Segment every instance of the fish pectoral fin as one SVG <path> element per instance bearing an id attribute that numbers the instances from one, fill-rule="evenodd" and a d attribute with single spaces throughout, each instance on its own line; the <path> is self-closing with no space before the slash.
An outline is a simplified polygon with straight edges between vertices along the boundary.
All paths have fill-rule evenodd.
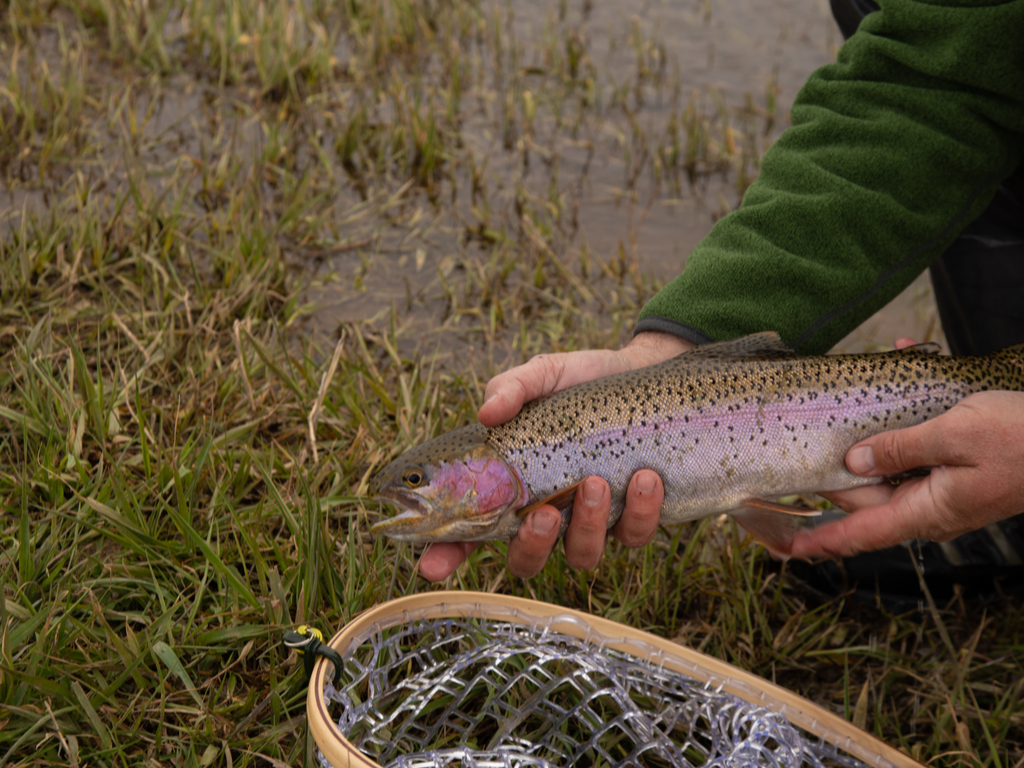
<path id="1" fill-rule="evenodd" d="M 819 516 L 820 511 L 759 499 L 748 499 L 743 502 L 744 506 L 730 512 L 739 525 L 767 548 L 774 557 L 785 560 L 789 559 L 793 540 L 797 531 L 808 523 L 808 518 Z"/>
<path id="2" fill-rule="evenodd" d="M 805 517 L 814 517 L 822 515 L 820 510 L 779 503 L 773 501 L 755 498 L 744 499 L 742 503 L 744 507 L 755 507 L 761 509 L 769 510 L 790 515 L 795 515 Z"/>
<path id="3" fill-rule="evenodd" d="M 537 508 L 543 505 L 550 505 L 561 511 L 572 507 L 576 493 L 584 481 L 582 480 L 577 483 L 560 490 L 549 496 L 534 502 L 516 511 L 515 514 L 518 518 L 522 519 L 532 511 Z"/>

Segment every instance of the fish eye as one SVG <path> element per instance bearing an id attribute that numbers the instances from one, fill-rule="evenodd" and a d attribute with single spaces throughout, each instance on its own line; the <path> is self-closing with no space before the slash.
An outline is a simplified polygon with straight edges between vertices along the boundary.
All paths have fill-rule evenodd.
<path id="1" fill-rule="evenodd" d="M 415 488 L 420 486 L 425 478 L 425 472 L 419 467 L 410 467 L 403 472 L 402 479 L 405 484 L 410 488 Z"/>

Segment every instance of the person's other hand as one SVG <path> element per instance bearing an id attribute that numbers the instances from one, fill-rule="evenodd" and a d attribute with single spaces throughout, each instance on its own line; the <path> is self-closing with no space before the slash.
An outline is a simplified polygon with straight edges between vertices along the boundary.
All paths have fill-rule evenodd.
<path id="1" fill-rule="evenodd" d="M 895 487 L 887 483 L 822 495 L 852 514 L 827 526 L 799 531 L 793 543 L 791 556 L 805 558 L 846 556 L 889 547 L 914 538 L 944 542 L 990 523 L 1024 512 L 1024 392 L 986 391 L 969 396 L 943 414 L 917 426 L 882 433 L 855 444 L 845 456 L 849 471 L 866 477 L 882 477 L 920 467 L 933 467 L 927 476 L 906 481 Z M 901 338 L 898 349 L 913 342 Z"/>
<path id="2" fill-rule="evenodd" d="M 498 426 L 517 414 L 525 403 L 584 382 L 664 361 L 692 348 L 693 344 L 668 333 L 646 332 L 639 334 L 621 350 L 592 350 L 536 356 L 526 363 L 496 376 L 489 382 L 478 417 L 485 426 Z M 601 477 L 588 477 L 575 498 L 572 518 L 565 540 L 566 558 L 571 567 L 594 568 L 604 552 L 611 499 L 609 485 Z M 626 546 L 641 546 L 652 540 L 656 532 L 664 493 L 660 477 L 651 470 L 640 470 L 632 479 L 627 492 L 626 507 L 613 532 Z M 525 579 L 541 571 L 557 540 L 562 519 L 559 510 L 546 504 L 531 512 L 508 547 L 508 564 L 513 573 Z M 432 581 L 442 580 L 452 573 L 480 543 L 476 542 L 433 543 L 421 557 L 420 574 Z"/>

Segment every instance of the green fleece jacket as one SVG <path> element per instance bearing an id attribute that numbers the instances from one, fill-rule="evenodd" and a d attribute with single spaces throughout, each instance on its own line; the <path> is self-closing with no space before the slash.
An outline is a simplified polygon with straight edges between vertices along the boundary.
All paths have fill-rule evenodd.
<path id="1" fill-rule="evenodd" d="M 913 281 L 989 203 L 998 185 L 1013 173 L 1024 157 L 1024 0 L 977 2 L 962 0 L 878 0 L 882 10 L 868 15 L 839 52 L 836 63 L 815 71 L 798 95 L 792 110 L 792 125 L 764 155 L 759 178 L 747 191 L 739 208 L 718 222 L 690 254 L 684 271 L 644 306 L 635 331 L 664 330 L 698 343 L 776 329 L 787 343 L 806 354 L 824 352 Z"/>

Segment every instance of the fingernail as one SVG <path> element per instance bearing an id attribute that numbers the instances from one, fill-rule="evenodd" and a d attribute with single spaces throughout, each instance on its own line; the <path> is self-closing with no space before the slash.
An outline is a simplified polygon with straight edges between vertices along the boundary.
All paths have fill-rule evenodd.
<path id="1" fill-rule="evenodd" d="M 561 518 L 559 514 L 550 510 L 542 510 L 534 513 L 532 517 L 532 523 L 533 529 L 538 535 L 547 536 L 560 524 Z"/>
<path id="2" fill-rule="evenodd" d="M 655 486 L 655 480 L 650 474 L 646 473 L 639 476 L 637 480 L 637 490 L 642 494 L 648 494 L 653 493 Z"/>
<path id="3" fill-rule="evenodd" d="M 497 393 L 495 393 L 488 396 L 486 397 L 484 402 L 483 405 L 485 405 L 493 400 L 498 396 Z"/>
<path id="4" fill-rule="evenodd" d="M 873 471 L 876 465 L 871 446 L 860 446 L 850 450 L 847 456 L 847 465 L 851 472 L 860 475 L 864 475 Z"/>
<path id="5" fill-rule="evenodd" d="M 583 501 L 588 506 L 595 506 L 600 503 L 603 494 L 601 484 L 597 479 L 589 478 L 584 482 L 583 489 Z"/>

